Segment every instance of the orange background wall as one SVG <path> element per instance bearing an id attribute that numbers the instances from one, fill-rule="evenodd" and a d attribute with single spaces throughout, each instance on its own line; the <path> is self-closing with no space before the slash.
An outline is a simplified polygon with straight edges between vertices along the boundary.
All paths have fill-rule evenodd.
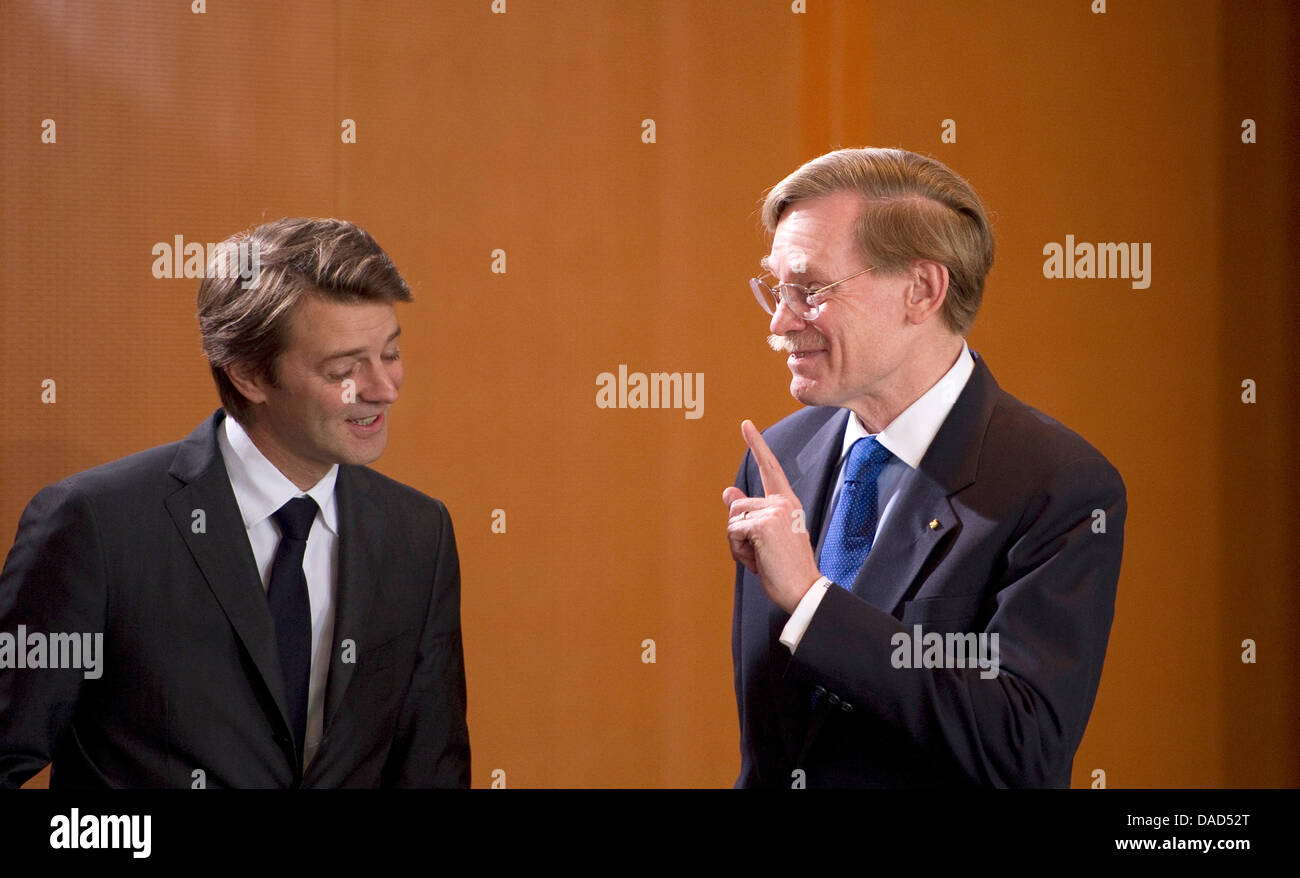
<path id="1" fill-rule="evenodd" d="M 806 159 L 836 146 L 899 146 L 934 155 L 971 180 L 992 211 L 999 252 L 971 340 L 1003 387 L 1083 433 L 1125 476 L 1130 508 L 1117 612 L 1100 693 L 1074 769 L 1076 787 L 1103 768 L 1109 787 L 1300 785 L 1295 507 L 1296 359 L 1286 342 L 1300 323 L 1289 259 L 1295 255 L 1297 68 L 1285 45 L 1298 16 L 1285 2 L 1123 2 L 1095 15 L 1088 0 L 983 3 L 808 0 L 802 15 L 787 0 L 507 2 L 507 14 L 491 14 L 489 0 L 437 3 L 205 3 L 36 3 L 0 3 L 0 394 L 0 549 L 6 552 L 24 504 L 44 483 L 186 434 L 218 404 L 197 340 L 193 280 L 153 278 L 154 243 L 213 240 L 280 215 L 342 216 L 369 228 L 410 281 L 417 302 L 400 308 L 407 379 L 379 469 L 447 502 L 459 534 L 474 785 L 487 786 L 499 768 L 510 786 L 729 786 L 739 764 L 729 645 L 732 578 L 720 498 L 744 451 L 737 425 L 744 416 L 766 426 L 794 409 L 783 360 L 765 348 L 766 321 L 745 286 L 767 244 L 755 219 L 760 193 Z M 679 410 L 598 410 L 595 377 L 622 364 L 632 370 L 704 373 L 704 417 L 692 421 Z M 1044 279 L 1042 247 L 1069 234 L 1081 241 L 1150 241 L 1152 282 Z M 1241 663 L 1242 639 L 1258 642 L 1258 663 Z M 40 403 L 44 378 L 57 380 L 57 403 Z M 490 272 L 494 248 L 507 251 L 507 273 Z M 491 511 L 506 510 L 507 533 L 491 533 Z M 1244 118 L 1256 120 L 1258 143 L 1241 142 Z M 341 120 L 356 121 L 357 143 L 341 142 Z M 940 142 L 942 119 L 956 121 L 956 143 Z M 1258 403 L 1240 401 L 1245 378 L 1257 382 Z M 656 640 L 657 662 L 642 663 L 642 639 Z M 40 141 L 45 118 L 55 119 L 57 143 Z M 642 142 L 642 119 L 655 120 L 655 143 Z"/>

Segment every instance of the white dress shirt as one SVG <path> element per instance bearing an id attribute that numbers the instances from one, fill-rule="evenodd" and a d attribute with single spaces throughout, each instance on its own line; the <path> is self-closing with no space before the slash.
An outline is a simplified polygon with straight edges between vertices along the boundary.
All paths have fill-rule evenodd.
<path id="1" fill-rule="evenodd" d="M 338 470 L 336 463 L 317 484 L 305 493 L 314 499 L 319 509 L 308 536 L 303 564 L 309 594 L 312 634 L 311 659 L 303 768 L 304 772 L 317 751 L 323 731 L 323 704 L 333 636 L 337 560 L 338 520 L 334 492 Z M 269 462 L 234 418 L 227 416 L 216 437 L 253 553 L 264 590 L 268 589 L 272 565 L 281 535 L 272 515 L 291 499 L 305 495 L 298 487 Z"/>
<path id="2" fill-rule="evenodd" d="M 893 508 L 902 479 L 917 467 L 973 372 L 975 362 L 964 339 L 962 351 L 948 371 L 928 390 L 910 405 L 874 437 L 895 456 L 882 468 L 877 482 L 880 513 L 876 533 L 880 533 Z M 852 583 L 828 584 L 823 578 L 804 595 L 784 627 L 779 640 L 794 652 L 829 587 L 852 587 Z M 833 511 L 839 500 L 845 479 L 844 466 L 852 446 L 859 439 L 872 436 L 856 415 L 850 413 L 843 438 L 841 455 L 837 466 L 838 472 L 831 502 L 824 517 L 818 541 L 818 558 L 821 553 Z"/>

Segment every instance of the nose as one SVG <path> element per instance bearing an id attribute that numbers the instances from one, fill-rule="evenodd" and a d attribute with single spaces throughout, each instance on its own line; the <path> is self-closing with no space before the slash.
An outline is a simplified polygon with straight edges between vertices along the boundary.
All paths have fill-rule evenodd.
<path id="1" fill-rule="evenodd" d="M 403 372 L 401 360 L 390 363 L 381 362 L 373 364 L 367 372 L 369 380 L 360 395 L 368 402 L 387 404 L 395 403 L 398 397 L 398 392 L 403 380 Z"/>
<path id="2" fill-rule="evenodd" d="M 777 335 L 784 335 L 788 333 L 800 331 L 807 326 L 807 322 L 793 313 L 788 307 L 783 297 L 772 316 L 769 326 L 770 332 Z"/>

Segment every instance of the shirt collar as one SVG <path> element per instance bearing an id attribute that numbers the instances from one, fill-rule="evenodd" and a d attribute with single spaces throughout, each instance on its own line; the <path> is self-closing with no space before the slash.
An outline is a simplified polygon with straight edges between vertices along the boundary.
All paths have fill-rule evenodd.
<path id="1" fill-rule="evenodd" d="M 911 468 L 915 470 L 973 372 L 974 361 L 964 338 L 962 350 L 952 367 L 927 391 L 910 405 L 875 436 L 878 442 Z M 850 413 L 842 447 L 842 456 L 847 454 L 854 443 L 859 439 L 872 436 L 856 415 Z"/>
<path id="2" fill-rule="evenodd" d="M 273 514 L 291 499 L 306 494 L 316 501 L 324 524 L 334 535 L 338 533 L 337 510 L 333 496 L 339 467 L 336 463 L 312 488 L 304 492 L 278 470 L 259 450 L 242 426 L 228 414 L 218 432 L 218 443 L 246 529 L 251 528 Z"/>

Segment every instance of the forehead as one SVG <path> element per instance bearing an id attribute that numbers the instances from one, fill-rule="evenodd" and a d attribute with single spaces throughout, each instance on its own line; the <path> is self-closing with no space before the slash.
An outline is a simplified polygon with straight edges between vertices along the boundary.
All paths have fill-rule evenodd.
<path id="1" fill-rule="evenodd" d="M 308 351 L 357 346 L 377 341 L 381 343 L 388 338 L 397 327 L 396 313 L 392 303 L 371 301 L 347 302 L 327 299 L 319 295 L 309 294 L 297 303 L 290 324 L 288 347 Z"/>
<path id="2" fill-rule="evenodd" d="M 865 204 L 861 196 L 850 192 L 838 192 L 825 196 L 793 202 L 787 207 L 774 233 L 769 265 L 774 272 L 796 274 L 817 271 L 842 270 L 855 264 L 857 245 L 854 234 L 854 225 Z"/>

